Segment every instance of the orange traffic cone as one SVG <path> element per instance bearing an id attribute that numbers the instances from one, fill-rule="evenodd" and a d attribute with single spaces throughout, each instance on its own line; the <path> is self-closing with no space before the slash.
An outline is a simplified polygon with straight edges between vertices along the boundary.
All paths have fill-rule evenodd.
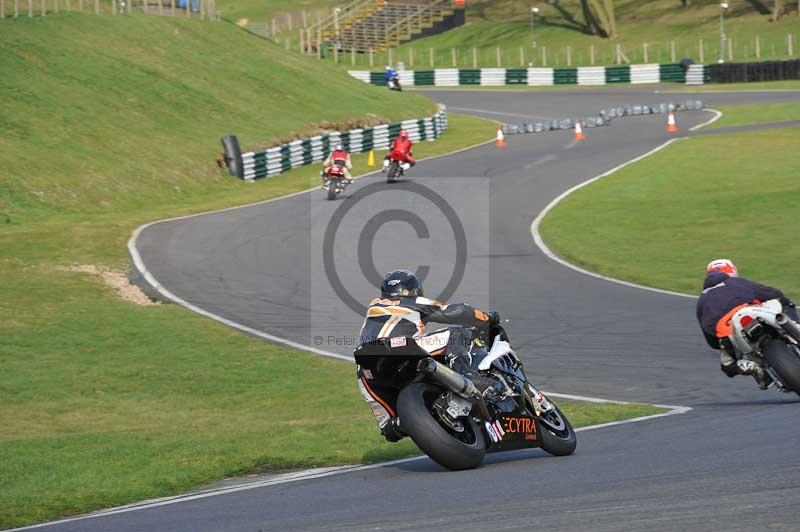
<path id="1" fill-rule="evenodd" d="M 679 129 L 676 123 L 676 120 L 673 112 L 669 112 L 668 114 L 668 118 L 666 130 L 668 132 L 675 132 L 679 131 Z"/>
<path id="2" fill-rule="evenodd" d="M 583 132 L 581 122 L 576 120 L 575 125 L 575 133 L 574 140 L 577 141 L 582 141 L 586 138 Z"/>
<path id="3" fill-rule="evenodd" d="M 502 148 L 506 147 L 506 143 L 504 139 L 504 134 L 502 130 L 502 126 L 500 126 L 497 131 L 496 144 L 496 148 Z"/>

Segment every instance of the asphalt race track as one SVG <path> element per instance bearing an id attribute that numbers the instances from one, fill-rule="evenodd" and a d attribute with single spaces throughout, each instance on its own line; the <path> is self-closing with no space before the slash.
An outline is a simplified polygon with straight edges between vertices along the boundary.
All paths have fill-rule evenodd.
<path id="1" fill-rule="evenodd" d="M 618 119 L 610 127 L 587 129 L 587 142 L 574 143 L 571 131 L 511 136 L 504 151 L 490 145 L 418 164 L 402 185 L 385 185 L 382 175 L 359 179 L 339 201 L 328 202 L 319 190 L 264 204 L 151 225 L 142 231 L 136 245 L 150 273 L 173 294 L 211 313 L 275 336 L 349 356 L 363 318 L 347 305 L 348 297 L 363 304 L 378 294 L 371 284 L 377 271 L 429 264 L 425 294 L 435 297 L 460 266 L 464 271 L 449 301 L 463 300 L 502 312 L 531 380 L 546 390 L 604 398 L 690 406 L 690 413 L 580 433 L 575 455 L 556 459 L 539 450 L 490 455 L 481 470 L 448 473 L 427 459 L 48 526 L 48 530 L 94 531 L 441 530 L 800 530 L 800 401 L 797 396 L 760 391 L 749 378 L 726 379 L 718 370 L 718 355 L 705 346 L 694 318 L 694 300 L 628 287 L 580 274 L 549 259 L 534 244 L 529 226 L 538 213 L 564 190 L 661 146 L 668 139 L 662 115 Z M 430 91 L 430 96 L 456 110 L 509 121 L 589 115 L 609 106 L 685 100 L 688 94 L 655 94 L 652 88 L 562 91 Z M 800 92 L 703 93 L 693 96 L 709 105 L 800 100 Z M 679 113 L 680 135 L 713 116 L 708 111 Z M 326 241 L 343 290 L 335 291 L 322 263 Z M 348 207 L 334 236 L 324 235 L 337 211 Z"/>

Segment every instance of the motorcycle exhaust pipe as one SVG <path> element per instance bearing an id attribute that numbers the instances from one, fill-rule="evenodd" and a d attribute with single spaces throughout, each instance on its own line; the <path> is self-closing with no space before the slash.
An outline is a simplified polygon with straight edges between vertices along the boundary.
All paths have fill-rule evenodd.
<path id="1" fill-rule="evenodd" d="M 427 358 L 420 361 L 418 365 L 417 370 L 453 392 L 472 401 L 477 408 L 480 415 L 484 421 L 490 420 L 490 414 L 481 394 L 478 391 L 473 383 L 447 366 L 438 362 L 431 358 Z"/>
<path id="2" fill-rule="evenodd" d="M 777 314 L 775 319 L 777 324 L 781 326 L 786 333 L 799 343 L 800 343 L 800 325 L 783 314 Z"/>

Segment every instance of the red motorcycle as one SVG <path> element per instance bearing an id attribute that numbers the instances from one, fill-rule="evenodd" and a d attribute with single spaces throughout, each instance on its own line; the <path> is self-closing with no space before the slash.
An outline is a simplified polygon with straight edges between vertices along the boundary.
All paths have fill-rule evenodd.
<path id="1" fill-rule="evenodd" d="M 387 173 L 387 183 L 393 183 L 397 181 L 399 177 L 403 176 L 405 171 L 411 168 L 411 164 L 406 160 L 406 154 L 396 150 L 392 150 L 386 159 L 384 164 L 385 168 L 384 168 Z"/>
<path id="2" fill-rule="evenodd" d="M 346 177 L 344 161 L 337 160 L 334 164 L 325 171 L 323 171 L 323 184 L 322 188 L 327 191 L 327 200 L 334 200 L 338 194 L 344 191 L 349 181 Z"/>

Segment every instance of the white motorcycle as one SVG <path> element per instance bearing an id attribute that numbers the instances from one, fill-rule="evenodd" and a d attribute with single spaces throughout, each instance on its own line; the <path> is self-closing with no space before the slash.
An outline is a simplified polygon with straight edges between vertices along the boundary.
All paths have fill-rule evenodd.
<path id="1" fill-rule="evenodd" d="M 759 304 L 745 306 L 733 314 L 730 325 L 732 329 L 729 338 L 737 352 L 761 367 L 773 381 L 770 385 L 783 392 L 796 392 L 800 396 L 800 325 L 784 313 L 783 305 L 780 300 L 774 299 Z"/>

